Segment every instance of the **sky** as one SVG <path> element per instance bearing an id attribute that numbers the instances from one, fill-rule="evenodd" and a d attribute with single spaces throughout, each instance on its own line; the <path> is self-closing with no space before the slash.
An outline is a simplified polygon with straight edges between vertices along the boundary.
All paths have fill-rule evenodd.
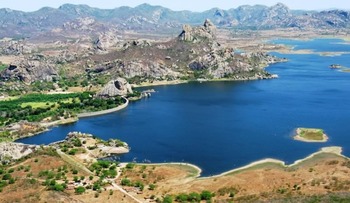
<path id="1" fill-rule="evenodd" d="M 292 9 L 315 10 L 323 10 L 336 8 L 346 10 L 350 10 L 350 0 L 216 0 L 170 0 L 70 0 L 72 1 L 63 0 L 0 0 L 0 8 L 9 8 L 14 10 L 31 11 L 35 11 L 46 6 L 57 8 L 61 5 L 66 3 L 77 4 L 86 4 L 92 7 L 110 9 L 122 6 L 129 6 L 134 7 L 143 3 L 147 3 L 153 5 L 158 5 L 172 9 L 177 11 L 181 10 L 204 11 L 216 7 L 223 9 L 235 8 L 241 5 L 253 5 L 260 4 L 270 6 L 279 2 L 283 3 Z"/>

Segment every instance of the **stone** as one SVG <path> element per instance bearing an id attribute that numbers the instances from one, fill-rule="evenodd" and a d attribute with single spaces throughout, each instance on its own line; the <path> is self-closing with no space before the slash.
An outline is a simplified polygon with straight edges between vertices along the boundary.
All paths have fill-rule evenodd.
<path id="1" fill-rule="evenodd" d="M 128 83 L 126 79 L 122 78 L 117 78 L 116 80 L 112 80 L 107 83 L 97 94 L 98 97 L 108 97 L 121 96 L 125 96 L 130 93 L 131 95 L 133 92 L 133 91 L 130 84 Z"/>

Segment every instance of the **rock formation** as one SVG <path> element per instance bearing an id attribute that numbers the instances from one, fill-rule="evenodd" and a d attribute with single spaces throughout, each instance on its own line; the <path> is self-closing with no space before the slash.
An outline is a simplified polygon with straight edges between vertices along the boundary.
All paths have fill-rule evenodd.
<path id="1" fill-rule="evenodd" d="M 185 25 L 183 26 L 183 30 L 179 36 L 179 39 L 185 41 L 191 41 L 195 42 L 200 39 L 198 38 L 203 38 L 214 39 L 216 36 L 216 26 L 208 19 L 206 19 L 203 25 L 204 26 L 201 26 L 193 28 L 189 25 Z"/>
<path id="2" fill-rule="evenodd" d="M 112 80 L 105 85 L 102 90 L 100 90 L 97 94 L 98 97 L 108 97 L 121 96 L 125 96 L 130 93 L 133 93 L 131 86 L 124 78 L 117 78 L 116 80 Z"/>
<path id="3" fill-rule="evenodd" d="M 34 56 L 20 60 L 17 61 L 9 65 L 9 67 L 4 71 L 0 73 L 0 78 L 4 80 L 15 78 L 26 83 L 31 83 L 35 81 L 51 81 L 55 78 L 59 78 L 59 76 L 56 65 L 50 62 L 43 60 L 42 59 L 43 55 L 34 55 Z"/>
<path id="4" fill-rule="evenodd" d="M 3 162 L 8 163 L 12 161 L 12 160 L 16 160 L 28 155 L 34 152 L 38 146 L 21 144 L 22 143 L 3 142 L 4 143 L 0 143 L 0 161 Z"/>
<path id="5" fill-rule="evenodd" d="M 118 42 L 118 40 L 115 34 L 110 32 L 106 32 L 99 35 L 98 39 L 97 39 L 93 42 L 94 46 L 94 48 L 98 50 L 105 51 L 116 45 Z"/>

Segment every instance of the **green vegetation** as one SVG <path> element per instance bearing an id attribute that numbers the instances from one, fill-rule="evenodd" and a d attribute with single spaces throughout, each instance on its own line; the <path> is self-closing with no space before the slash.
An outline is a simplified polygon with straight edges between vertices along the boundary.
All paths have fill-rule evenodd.
<path id="1" fill-rule="evenodd" d="M 73 117 L 78 113 L 98 111 L 113 108 L 125 102 L 121 97 L 117 97 L 108 99 L 93 98 L 91 92 L 84 92 L 82 93 L 60 94 L 29 94 L 13 100 L 0 101 L 0 114 L 2 115 L 0 118 L 0 126 L 2 126 L 17 122 L 22 120 L 26 120 L 30 122 L 37 122 L 49 117 L 53 120 L 57 120 L 62 117 L 66 118 Z M 0 139 L 4 137 L 1 133 L 0 135 Z"/>
<path id="2" fill-rule="evenodd" d="M 129 163 L 125 166 L 127 167 L 125 168 L 130 170 L 134 168 L 136 164 L 134 163 Z"/>
<path id="3" fill-rule="evenodd" d="M 298 128 L 298 135 L 303 138 L 307 140 L 321 141 L 324 140 L 324 131 L 321 129 L 305 128 Z"/>
<path id="4" fill-rule="evenodd" d="M 188 194 L 182 193 L 180 194 L 175 196 L 175 201 L 178 202 L 199 202 L 203 200 L 204 201 L 211 202 L 212 199 L 215 195 L 215 193 L 211 193 L 210 191 L 205 190 L 200 193 L 192 192 Z M 163 202 L 173 202 L 173 197 L 168 195 L 163 199 Z"/>
<path id="5" fill-rule="evenodd" d="M 86 189 L 82 186 L 78 186 L 80 187 L 75 188 L 75 192 L 76 194 L 80 194 L 84 193 Z"/>
<path id="6" fill-rule="evenodd" d="M 114 178 L 117 176 L 116 165 L 119 163 L 115 163 L 108 161 L 106 161 L 100 160 L 92 164 L 89 168 L 90 171 L 95 172 L 96 175 L 100 177 L 100 179 L 109 178 Z"/>
<path id="7" fill-rule="evenodd" d="M 8 131 L 3 131 L 1 132 L 0 133 L 0 142 L 7 142 L 13 140 L 9 137 L 11 137 L 11 133 Z M 1 121 L 1 117 L 0 119 Z"/>
<path id="8" fill-rule="evenodd" d="M 4 70 L 9 66 L 5 64 L 4 64 L 1 62 L 0 63 L 0 72 Z"/>
<path id="9" fill-rule="evenodd" d="M 129 179 L 127 178 L 123 178 L 121 181 L 121 185 L 124 186 L 136 187 L 140 189 L 142 192 L 144 189 L 144 183 L 143 183 L 140 181 L 133 182 Z"/>

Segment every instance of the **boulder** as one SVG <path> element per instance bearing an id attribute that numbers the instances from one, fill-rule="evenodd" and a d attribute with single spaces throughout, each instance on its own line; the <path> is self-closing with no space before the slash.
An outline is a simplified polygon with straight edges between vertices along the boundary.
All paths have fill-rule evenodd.
<path id="1" fill-rule="evenodd" d="M 126 79 L 122 78 L 117 78 L 116 80 L 112 80 L 107 83 L 97 94 L 98 97 L 108 97 L 121 96 L 125 96 L 130 93 L 132 94 L 133 92 L 131 86 L 127 81 Z"/>

